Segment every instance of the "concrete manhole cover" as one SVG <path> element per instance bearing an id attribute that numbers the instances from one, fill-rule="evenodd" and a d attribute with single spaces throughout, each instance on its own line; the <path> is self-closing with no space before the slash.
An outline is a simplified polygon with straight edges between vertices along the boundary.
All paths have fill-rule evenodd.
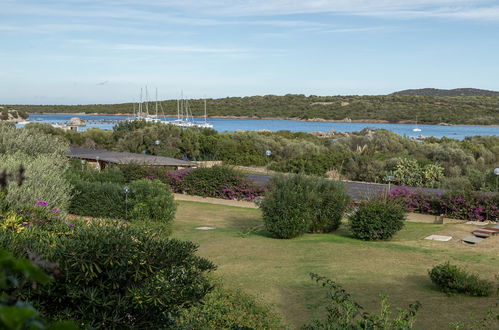
<path id="1" fill-rule="evenodd" d="M 215 227 L 203 226 L 201 227 L 197 227 L 194 229 L 201 230 L 212 230 L 216 229 Z"/>
<path id="2" fill-rule="evenodd" d="M 427 237 L 424 238 L 427 240 L 441 241 L 446 242 L 451 240 L 452 238 L 451 236 L 435 235 L 431 235 Z"/>

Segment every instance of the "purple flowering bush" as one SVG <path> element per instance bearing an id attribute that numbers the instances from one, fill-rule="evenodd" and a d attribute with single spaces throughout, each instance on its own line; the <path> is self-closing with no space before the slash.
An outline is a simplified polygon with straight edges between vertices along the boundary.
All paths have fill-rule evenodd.
<path id="1" fill-rule="evenodd" d="M 167 182 L 175 193 L 182 193 L 207 197 L 211 197 L 238 200 L 253 201 L 258 197 L 263 196 L 266 187 L 256 185 L 251 182 L 240 172 L 231 168 L 220 166 L 215 166 L 211 168 L 202 168 L 194 170 L 185 170 L 167 173 Z"/>
<path id="2" fill-rule="evenodd" d="M 477 221 L 484 221 L 488 220 L 496 221 L 499 217 L 499 194 L 490 194 L 462 191 L 452 191 L 440 194 L 425 193 L 416 189 L 412 191 L 408 188 L 403 186 L 394 188 L 390 191 L 388 196 L 393 200 L 401 202 L 405 207 L 407 211 L 436 215 L 445 215 L 452 218 Z"/>

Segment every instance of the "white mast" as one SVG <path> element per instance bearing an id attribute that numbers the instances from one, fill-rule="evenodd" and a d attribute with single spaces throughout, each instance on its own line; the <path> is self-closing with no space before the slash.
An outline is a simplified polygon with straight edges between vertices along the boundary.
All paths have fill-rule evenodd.
<path id="1" fill-rule="evenodd" d="M 156 97 L 155 110 L 156 114 L 155 115 L 157 118 L 158 114 L 158 91 L 156 87 Z"/>
<path id="2" fill-rule="evenodd" d="M 204 103 L 204 113 L 205 125 L 207 121 L 207 117 L 206 104 L 206 98 L 205 96 Z"/>

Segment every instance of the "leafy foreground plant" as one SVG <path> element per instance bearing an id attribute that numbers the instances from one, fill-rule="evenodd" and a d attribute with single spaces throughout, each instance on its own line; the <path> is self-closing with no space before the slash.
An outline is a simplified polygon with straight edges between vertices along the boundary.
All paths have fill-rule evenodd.
<path id="1" fill-rule="evenodd" d="M 183 309 L 178 319 L 177 324 L 180 329 L 284 329 L 281 319 L 278 314 L 273 311 L 272 306 L 266 303 L 257 297 L 248 294 L 238 289 L 225 289 L 221 283 L 216 283 L 214 290 L 205 296 L 202 302 L 188 309 Z"/>
<path id="2" fill-rule="evenodd" d="M 328 290 L 327 296 L 330 301 L 326 308 L 327 316 L 325 320 L 316 320 L 312 323 L 303 327 L 302 329 L 312 330 L 317 329 L 339 330 L 348 329 L 388 329 L 392 330 L 405 329 L 413 329 L 417 312 L 422 305 L 417 301 L 409 306 L 408 310 L 398 309 L 395 318 L 389 310 L 388 296 L 382 296 L 381 301 L 381 310 L 379 314 L 371 314 L 367 312 L 363 312 L 363 307 L 359 304 L 351 299 L 351 295 L 344 290 L 339 284 L 327 278 L 311 273 L 311 278 Z"/>
<path id="3" fill-rule="evenodd" d="M 180 310 L 197 303 L 212 287 L 205 274 L 216 267 L 211 262 L 195 255 L 197 247 L 194 243 L 168 239 L 155 238 L 139 229 L 116 222 L 102 220 L 97 222 L 75 221 L 71 224 L 57 223 L 30 227 L 20 232 L 9 230 L 0 230 L 0 247 L 8 248 L 15 256 L 24 256 L 28 253 L 35 253 L 59 265 L 59 272 L 55 275 L 57 280 L 36 288 L 24 287 L 20 294 L 23 298 L 29 301 L 51 320 L 72 319 L 85 328 L 148 329 L 170 328 Z"/>
<path id="4" fill-rule="evenodd" d="M 488 296 L 492 293 L 493 287 L 493 283 L 479 278 L 478 274 L 470 274 L 463 269 L 455 265 L 451 265 L 449 262 L 435 266 L 429 271 L 429 275 L 433 283 L 439 287 L 439 289 L 449 295 L 456 293 L 460 293 L 473 296 Z"/>
<path id="5" fill-rule="evenodd" d="M 50 282 L 52 278 L 48 276 L 39 268 L 26 259 L 20 259 L 14 258 L 11 254 L 0 248 L 0 329 L 13 330 L 24 329 L 68 330 L 79 329 L 73 322 L 58 322 L 45 326 L 40 314 L 33 306 L 26 302 L 18 300 L 17 294 L 20 289 L 28 285 L 35 286 L 39 284 L 45 284 Z"/>

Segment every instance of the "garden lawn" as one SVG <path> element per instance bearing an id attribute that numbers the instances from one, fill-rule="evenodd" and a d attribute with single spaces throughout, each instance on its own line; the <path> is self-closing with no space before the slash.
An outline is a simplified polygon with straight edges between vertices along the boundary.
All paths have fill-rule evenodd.
<path id="1" fill-rule="evenodd" d="M 410 223 L 389 242 L 365 242 L 351 238 L 343 225 L 337 233 L 327 234 L 308 234 L 292 240 L 282 240 L 270 238 L 263 228 L 260 210 L 192 202 L 179 202 L 173 237 L 195 241 L 200 245 L 199 251 L 201 255 L 213 261 L 218 267 L 215 273 L 223 278 L 225 284 L 230 287 L 239 287 L 274 304 L 277 310 L 291 328 L 296 328 L 314 318 L 324 314 L 325 292 L 309 278 L 309 273 L 313 272 L 333 279 L 342 285 L 369 311 L 376 311 L 379 306 L 379 294 L 388 294 L 393 307 L 406 307 L 417 299 L 423 306 L 419 313 L 417 327 L 424 329 L 447 329 L 450 322 L 467 320 L 472 313 L 481 316 L 489 309 L 494 307 L 498 297 L 478 298 L 459 295 L 448 297 L 435 289 L 428 276 L 428 269 L 437 264 L 449 261 L 464 267 L 473 272 L 479 272 L 483 278 L 493 280 L 495 274 L 499 274 L 499 237 L 489 239 L 476 246 L 467 246 L 457 241 L 441 242 L 422 240 L 430 234 L 449 234 L 461 238 L 469 234 L 473 226 L 458 224 L 441 225 L 422 223 Z M 214 226 L 215 230 L 195 230 L 199 226 Z"/>

